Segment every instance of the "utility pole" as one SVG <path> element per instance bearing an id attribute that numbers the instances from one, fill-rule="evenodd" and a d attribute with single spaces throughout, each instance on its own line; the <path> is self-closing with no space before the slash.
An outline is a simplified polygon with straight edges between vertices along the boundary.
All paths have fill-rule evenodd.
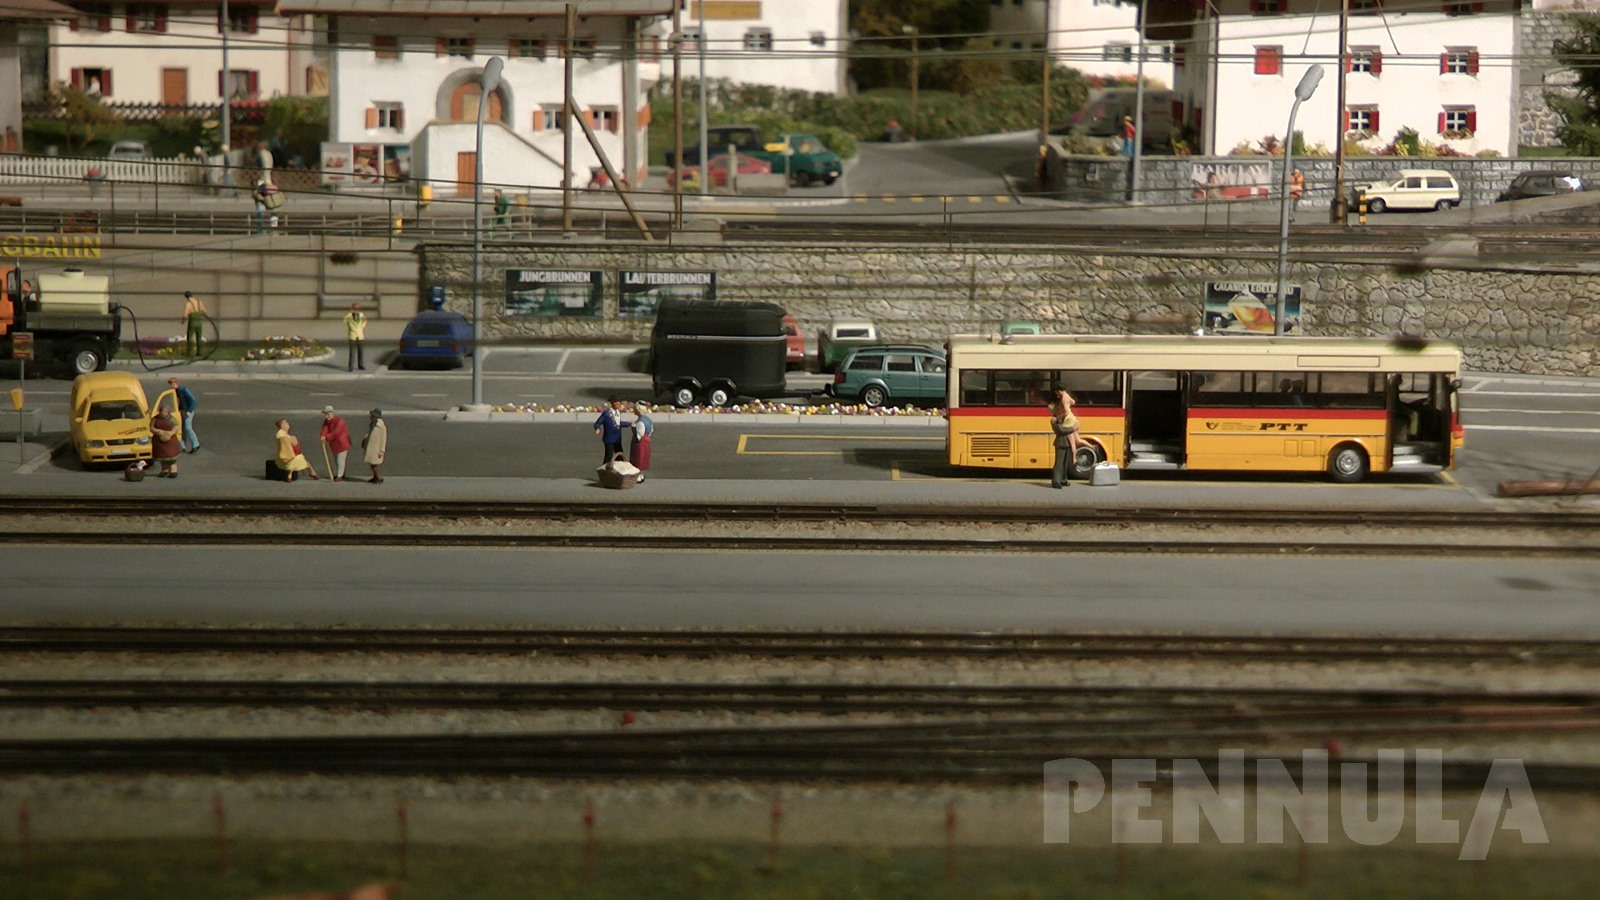
<path id="1" fill-rule="evenodd" d="M 1346 81 L 1347 69 L 1349 0 L 1341 0 L 1339 24 L 1339 55 L 1337 63 L 1336 136 L 1334 193 L 1330 216 L 1331 224 L 1344 225 L 1348 223 L 1348 204 L 1345 188 L 1345 147 Z M 1291 135 L 1286 139 L 1293 141 Z"/>
<path id="2" fill-rule="evenodd" d="M 573 231 L 572 185 L 572 132 L 577 112 L 572 105 L 574 68 L 573 59 L 576 18 L 576 6 L 569 2 L 566 6 L 564 55 L 564 96 L 562 129 L 563 133 L 563 184 L 562 188 L 563 204 L 563 234 L 569 234 Z M 488 97 L 482 96 L 479 104 L 487 103 Z"/>
<path id="3" fill-rule="evenodd" d="M 682 184 L 683 152 L 683 96 L 681 78 L 682 51 L 681 4 L 674 3 L 672 37 L 673 78 L 674 139 L 672 157 L 673 220 L 676 230 L 682 230 L 683 224 Z"/>
<path id="4" fill-rule="evenodd" d="M 229 181 L 228 172 L 229 155 L 231 148 L 231 97 L 229 67 L 229 37 L 231 29 L 228 0 L 221 0 L 220 10 L 222 33 L 221 39 L 222 107 L 220 118 L 220 136 L 222 155 L 222 169 L 218 176 L 218 183 L 226 190 Z"/>

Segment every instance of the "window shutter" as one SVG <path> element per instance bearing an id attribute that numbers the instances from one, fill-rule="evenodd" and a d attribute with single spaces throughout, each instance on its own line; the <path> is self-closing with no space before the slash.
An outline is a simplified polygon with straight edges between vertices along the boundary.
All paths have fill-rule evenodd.
<path id="1" fill-rule="evenodd" d="M 1437 130 L 1439 134 L 1444 134 L 1447 130 L 1447 113 L 1441 111 L 1438 115 L 1438 126 Z"/>
<path id="2" fill-rule="evenodd" d="M 590 108 L 583 111 L 583 119 L 592 131 L 596 123 L 596 113 L 594 109 Z"/>
<path id="3" fill-rule="evenodd" d="M 134 13 L 135 7 L 129 5 L 125 19 L 125 30 L 130 33 L 136 33 L 137 29 L 137 20 Z"/>
<path id="4" fill-rule="evenodd" d="M 1350 112 L 1347 108 L 1343 113 L 1342 118 L 1342 131 L 1346 132 L 1350 131 L 1351 123 L 1351 117 Z"/>
<path id="5" fill-rule="evenodd" d="M 73 88 L 81 90 L 84 88 L 84 81 L 83 70 L 80 68 L 72 68 L 70 72 L 70 83 Z"/>
<path id="6" fill-rule="evenodd" d="M 392 116 L 392 127 L 403 130 L 405 127 L 404 107 L 395 110 Z"/>
<path id="7" fill-rule="evenodd" d="M 259 10 L 251 9 L 246 20 L 246 32 L 249 34 L 256 34 L 259 30 Z"/>
<path id="8" fill-rule="evenodd" d="M 1353 53 L 1347 52 L 1341 54 L 1342 67 L 1344 72 L 1349 73 L 1353 70 Z"/>
<path id="9" fill-rule="evenodd" d="M 1479 73 L 1479 68 L 1480 56 L 1478 51 L 1473 50 L 1468 53 L 1468 66 L 1467 64 L 1468 73 L 1475 75 Z"/>
<path id="10" fill-rule="evenodd" d="M 1379 110 L 1375 108 L 1370 112 L 1371 132 L 1378 133 L 1381 131 Z"/>
<path id="11" fill-rule="evenodd" d="M 366 128 L 370 129 L 374 129 L 378 127 L 379 117 L 378 109 L 374 106 L 368 106 L 365 112 Z"/>
<path id="12" fill-rule="evenodd" d="M 538 133 L 544 129 L 544 115 L 543 110 L 539 109 L 532 110 L 531 130 Z"/>
<path id="13" fill-rule="evenodd" d="M 1476 113 L 1475 109 L 1467 111 L 1466 120 L 1466 126 L 1468 131 L 1475 133 L 1477 129 L 1476 118 Z"/>
<path id="14" fill-rule="evenodd" d="M 640 107 L 637 119 L 637 129 L 642 131 L 652 122 L 652 112 L 650 106 L 647 104 Z"/>
<path id="15" fill-rule="evenodd" d="M 79 18 L 74 17 L 69 20 L 69 30 L 76 33 L 79 29 Z"/>
<path id="16" fill-rule="evenodd" d="M 157 14 L 156 29 L 157 33 L 166 33 L 168 29 L 167 9 L 163 6 L 157 10 Z"/>
<path id="17" fill-rule="evenodd" d="M 446 40 L 443 38 L 436 38 L 436 56 L 441 57 L 447 55 L 448 50 Z"/>
<path id="18" fill-rule="evenodd" d="M 100 32 L 108 33 L 112 31 L 112 17 L 108 14 L 98 18 L 98 28 Z"/>
<path id="19" fill-rule="evenodd" d="M 219 3 L 217 10 L 217 30 L 219 34 L 223 32 L 226 27 L 226 23 L 223 17 L 221 5 Z"/>
<path id="20" fill-rule="evenodd" d="M 1450 56 L 1449 52 L 1441 52 L 1439 59 L 1439 74 L 1447 74 L 1449 70 L 1449 60 Z"/>
<path id="21" fill-rule="evenodd" d="M 250 71 L 247 76 L 247 89 L 250 96 L 253 100 L 259 98 L 259 72 L 255 71 Z"/>
<path id="22" fill-rule="evenodd" d="M 1376 76 L 1382 73 L 1382 51 L 1376 49 L 1372 51 L 1371 60 L 1371 73 Z"/>
<path id="23" fill-rule="evenodd" d="M 107 98 L 111 97 L 113 93 L 112 84 L 112 73 L 110 69 L 101 69 L 101 96 Z"/>
<path id="24" fill-rule="evenodd" d="M 217 79 L 217 89 L 220 97 L 227 99 L 226 80 L 226 72 L 219 69 Z"/>
<path id="25" fill-rule="evenodd" d="M 515 39 L 510 39 L 507 44 L 506 59 L 515 59 L 519 57 L 519 41 Z"/>

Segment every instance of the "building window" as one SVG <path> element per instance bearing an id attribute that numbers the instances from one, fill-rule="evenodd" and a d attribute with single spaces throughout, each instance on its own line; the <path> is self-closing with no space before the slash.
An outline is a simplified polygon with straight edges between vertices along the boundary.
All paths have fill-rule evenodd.
<path id="1" fill-rule="evenodd" d="M 541 40 L 523 39 L 514 39 L 509 42 L 508 49 L 509 58 L 532 59 L 544 59 L 549 55 L 547 42 Z"/>
<path id="2" fill-rule="evenodd" d="M 1379 112 L 1377 106 L 1367 106 L 1365 107 L 1350 107 L 1346 113 L 1346 131 L 1363 132 L 1370 134 L 1379 131 Z"/>
<path id="3" fill-rule="evenodd" d="M 126 8 L 126 30 L 131 33 L 163 33 L 167 31 L 167 10 L 164 5 L 152 4 L 129 4 Z"/>
<path id="4" fill-rule="evenodd" d="M 403 104 L 396 102 L 376 102 L 366 110 L 367 129 L 385 129 L 404 130 L 404 111 Z"/>
<path id="5" fill-rule="evenodd" d="M 475 42 L 474 38 L 456 37 L 437 38 L 436 45 L 436 56 L 472 59 L 475 54 Z"/>
<path id="6" fill-rule="evenodd" d="M 618 133 L 620 126 L 620 115 L 617 107 L 596 107 L 591 110 L 591 119 L 592 127 L 599 131 Z"/>
<path id="7" fill-rule="evenodd" d="M 1255 51 L 1254 73 L 1258 75 L 1280 75 L 1282 70 L 1282 46 L 1256 46 Z"/>
<path id="8" fill-rule="evenodd" d="M 259 73 L 254 70 L 229 69 L 224 78 L 224 72 L 218 71 L 219 95 L 233 99 L 259 99 Z"/>
<path id="9" fill-rule="evenodd" d="M 79 31 L 80 28 L 104 33 L 112 32 L 112 9 L 110 3 L 80 3 L 75 6 L 85 14 L 82 19 L 75 17 L 69 20 L 69 27 L 71 31 Z"/>
<path id="10" fill-rule="evenodd" d="M 1349 0 L 1349 12 L 1353 15 L 1372 15 L 1381 14 L 1383 7 L 1382 0 Z"/>
<path id="11" fill-rule="evenodd" d="M 376 59 L 399 59 L 401 55 L 398 38 L 394 36 L 375 35 L 372 39 L 373 52 Z"/>
<path id="12" fill-rule="evenodd" d="M 112 96 L 112 89 L 111 70 L 106 68 L 93 67 L 73 68 L 70 73 L 70 85 L 94 96 L 107 97 Z"/>
<path id="13" fill-rule="evenodd" d="M 681 37 L 681 48 L 683 52 L 698 52 L 701 40 L 701 35 L 699 27 L 690 25 L 683 28 L 680 33 Z"/>
<path id="14" fill-rule="evenodd" d="M 1439 114 L 1439 132 L 1442 136 L 1450 138 L 1465 138 L 1470 137 L 1476 132 L 1476 116 L 1475 107 L 1469 106 L 1447 107 Z"/>
<path id="15" fill-rule="evenodd" d="M 826 36 L 824 32 L 820 31 L 811 31 L 809 37 L 811 45 L 815 47 L 826 47 Z"/>
<path id="16" fill-rule="evenodd" d="M 745 50 L 769 52 L 773 49 L 773 36 L 770 28 L 759 27 L 748 29 L 744 35 L 743 44 Z"/>
<path id="17" fill-rule="evenodd" d="M 230 33 L 257 34 L 259 29 L 259 7 L 241 4 L 229 5 L 228 12 L 228 29 Z M 219 32 L 221 29 L 221 10 L 219 6 Z"/>
<path id="18" fill-rule="evenodd" d="M 1351 47 L 1348 59 L 1348 70 L 1353 73 L 1364 73 L 1374 75 L 1382 74 L 1382 59 L 1381 50 L 1375 47 Z"/>
<path id="19" fill-rule="evenodd" d="M 566 126 L 566 118 L 563 104 L 545 104 L 535 111 L 534 116 L 533 131 L 549 130 L 564 131 Z"/>
<path id="20" fill-rule="evenodd" d="M 1157 55 L 1161 62 L 1166 63 L 1170 63 L 1174 62 L 1174 45 L 1168 43 L 1156 44 L 1156 49 Z"/>
<path id="21" fill-rule="evenodd" d="M 1485 5 L 1481 2 L 1447 2 L 1442 5 L 1442 10 L 1445 15 L 1453 17 L 1472 15 L 1483 12 Z"/>
<path id="22" fill-rule="evenodd" d="M 592 60 L 596 57 L 598 43 L 596 38 L 590 37 L 576 37 L 572 42 L 572 54 L 574 58 Z"/>
<path id="23" fill-rule="evenodd" d="M 1476 48 L 1457 47 L 1459 48 L 1448 48 L 1441 54 L 1440 67 L 1440 74 L 1457 74 L 1476 75 L 1479 70 L 1479 54 Z"/>
<path id="24" fill-rule="evenodd" d="M 1250 11 L 1252 15 L 1260 16 L 1267 15 L 1277 15 L 1286 12 L 1287 0 L 1250 0 Z"/>
<path id="25" fill-rule="evenodd" d="M 1102 59 L 1108 61 L 1115 61 L 1130 62 L 1133 58 L 1133 48 L 1131 44 L 1119 42 L 1105 44 L 1102 51 Z"/>

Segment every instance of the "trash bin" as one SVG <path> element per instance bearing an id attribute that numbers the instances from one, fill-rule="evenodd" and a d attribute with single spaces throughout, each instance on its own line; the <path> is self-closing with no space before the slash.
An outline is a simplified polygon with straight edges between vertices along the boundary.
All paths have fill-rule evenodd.
<path id="1" fill-rule="evenodd" d="M 419 183 L 418 188 L 417 202 L 420 207 L 425 207 L 431 203 L 433 199 L 433 190 L 431 184 L 427 183 Z"/>

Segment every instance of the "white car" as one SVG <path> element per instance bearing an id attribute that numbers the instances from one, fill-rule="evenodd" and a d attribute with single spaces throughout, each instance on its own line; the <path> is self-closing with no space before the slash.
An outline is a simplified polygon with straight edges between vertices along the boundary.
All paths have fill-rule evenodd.
<path id="1" fill-rule="evenodd" d="M 1446 210 L 1460 205 L 1460 188 L 1453 176 L 1445 170 L 1401 170 L 1395 181 L 1356 185 L 1357 202 L 1364 193 L 1368 212 L 1381 213 L 1389 209 L 1434 210 Z"/>
<path id="2" fill-rule="evenodd" d="M 125 140 L 114 143 L 106 156 L 111 159 L 128 160 L 149 160 L 151 156 L 148 146 L 144 141 L 132 140 Z"/>

